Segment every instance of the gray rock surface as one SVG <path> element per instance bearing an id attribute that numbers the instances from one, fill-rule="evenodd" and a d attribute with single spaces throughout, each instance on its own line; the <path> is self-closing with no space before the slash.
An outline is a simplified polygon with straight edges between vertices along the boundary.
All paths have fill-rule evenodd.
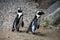
<path id="1" fill-rule="evenodd" d="M 46 20 L 47 20 L 49 24 L 53 25 L 57 25 L 60 24 L 60 7 L 57 9 L 52 13 L 47 16 L 46 15 Z"/>
<path id="2" fill-rule="evenodd" d="M 55 11 L 59 6 L 60 8 L 60 1 L 58 1 L 53 4 L 47 9 L 49 13 L 51 13 Z"/>

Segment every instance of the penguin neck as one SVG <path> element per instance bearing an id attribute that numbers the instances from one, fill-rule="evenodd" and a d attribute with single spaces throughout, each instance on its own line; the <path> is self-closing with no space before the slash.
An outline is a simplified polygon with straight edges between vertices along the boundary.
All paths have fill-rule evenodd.
<path id="1" fill-rule="evenodd" d="M 38 19 L 37 20 L 42 16 L 40 14 L 40 17 L 38 17 L 35 15 L 34 19 Z"/>
<path id="2" fill-rule="evenodd" d="M 18 18 L 20 18 L 22 14 L 23 13 L 18 13 L 17 16 L 18 14 Z"/>

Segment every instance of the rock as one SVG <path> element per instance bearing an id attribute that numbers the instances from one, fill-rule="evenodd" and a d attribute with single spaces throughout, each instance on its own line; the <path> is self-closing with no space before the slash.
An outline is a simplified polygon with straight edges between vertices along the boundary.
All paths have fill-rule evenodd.
<path id="1" fill-rule="evenodd" d="M 48 15 L 45 17 L 47 22 L 51 25 L 56 25 L 60 24 L 60 7 L 58 8 L 56 9 L 58 10 L 56 10 L 52 13 Z"/>
<path id="2" fill-rule="evenodd" d="M 55 11 L 59 6 L 60 8 L 60 1 L 58 1 L 53 4 L 47 9 L 49 13 L 51 13 Z"/>

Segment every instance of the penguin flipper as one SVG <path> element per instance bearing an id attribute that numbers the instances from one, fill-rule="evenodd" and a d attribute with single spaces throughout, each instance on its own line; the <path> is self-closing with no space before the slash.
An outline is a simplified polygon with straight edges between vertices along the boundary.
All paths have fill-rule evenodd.
<path id="1" fill-rule="evenodd" d="M 38 24 L 37 29 L 39 29 L 39 25 Z"/>
<path id="2" fill-rule="evenodd" d="M 21 26 L 24 27 L 24 21 L 22 21 Z"/>

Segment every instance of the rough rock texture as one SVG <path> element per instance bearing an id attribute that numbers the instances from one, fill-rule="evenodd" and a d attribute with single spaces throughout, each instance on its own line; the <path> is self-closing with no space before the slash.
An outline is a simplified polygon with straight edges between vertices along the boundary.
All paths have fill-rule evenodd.
<path id="1" fill-rule="evenodd" d="M 58 1 L 53 4 L 47 9 L 49 13 L 51 13 L 55 11 L 59 6 L 60 8 L 60 1 Z"/>
<path id="2" fill-rule="evenodd" d="M 54 25 L 58 25 L 60 22 L 60 7 L 52 13 L 47 16 L 46 15 L 46 20 L 47 20 L 49 24 Z"/>
<path id="3" fill-rule="evenodd" d="M 51 6 L 51 5 L 57 1 L 60 1 L 58 0 L 37 0 L 39 4 L 38 8 L 45 9 L 46 9 Z"/>

